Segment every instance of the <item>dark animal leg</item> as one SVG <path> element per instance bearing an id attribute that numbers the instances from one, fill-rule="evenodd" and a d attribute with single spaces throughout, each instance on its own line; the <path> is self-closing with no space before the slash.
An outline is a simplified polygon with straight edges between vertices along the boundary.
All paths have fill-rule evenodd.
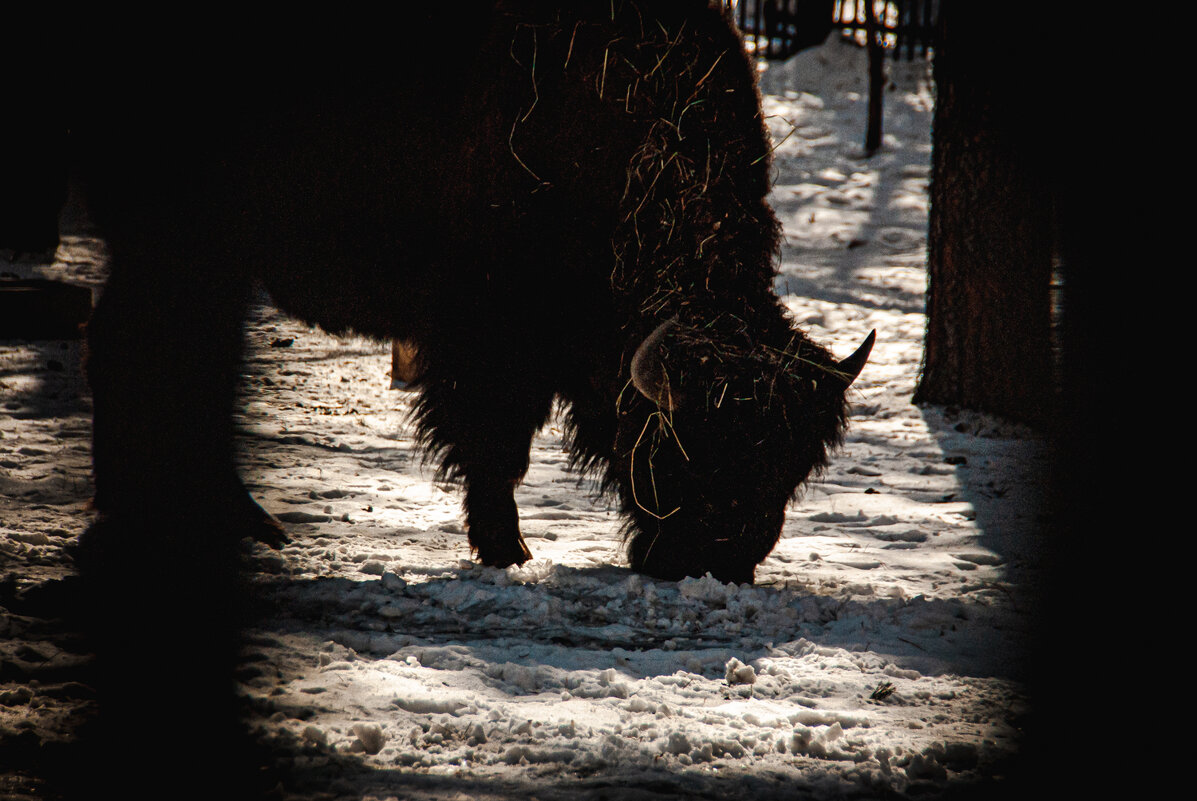
<path id="1" fill-rule="evenodd" d="M 473 469 L 473 479 L 467 475 L 465 504 L 470 547 L 482 564 L 499 568 L 527 562 L 532 556 L 519 530 L 518 513 L 513 491 L 526 469 L 526 465 L 518 478 L 508 479 L 487 475 L 488 471 Z"/>
<path id="2" fill-rule="evenodd" d="M 495 380 L 448 379 L 441 377 L 424 383 L 418 419 L 431 450 L 442 452 L 442 472 L 446 477 L 462 480 L 465 486 L 465 508 L 470 548 L 483 565 L 504 567 L 525 562 L 532 557 L 520 533 L 514 490 L 528 469 L 531 440 L 550 414 L 553 392 L 539 387 L 513 370 L 505 370 L 491 362 L 489 373 Z"/>
<path id="3" fill-rule="evenodd" d="M 251 499 L 235 473 L 232 420 L 242 346 L 242 320 L 248 296 L 247 282 L 219 275 L 188 276 L 181 265 L 158 263 L 150 269 L 118 262 L 88 327 L 87 371 L 94 398 L 93 456 L 96 486 L 95 507 L 101 519 L 136 520 L 167 528 L 183 515 L 206 522 L 209 528 L 233 539 L 251 536 L 277 547 L 287 540 L 280 525 Z"/>
<path id="4" fill-rule="evenodd" d="M 94 401 L 93 451 L 98 519 L 82 536 L 75 556 L 81 583 L 80 621 L 96 655 L 97 722 L 82 733 L 81 781 L 92 787 L 120 789 L 120 797 L 142 798 L 184 775 L 197 796 L 230 798 L 247 794 L 258 763 L 242 719 L 233 675 L 250 598 L 239 571 L 239 536 L 257 530 L 267 517 L 245 493 L 234 472 L 232 415 L 241 342 L 241 319 L 249 292 L 245 283 L 213 271 L 192 271 L 172 247 L 145 247 L 145 258 L 130 258 L 114 247 L 113 273 L 89 325 L 87 370 Z M 188 724 L 170 738 L 145 737 L 146 707 L 177 695 L 185 687 L 189 702 Z M 145 670 L 147 647 L 169 670 Z M 129 742 L 140 742 L 135 764 L 130 764 Z"/>

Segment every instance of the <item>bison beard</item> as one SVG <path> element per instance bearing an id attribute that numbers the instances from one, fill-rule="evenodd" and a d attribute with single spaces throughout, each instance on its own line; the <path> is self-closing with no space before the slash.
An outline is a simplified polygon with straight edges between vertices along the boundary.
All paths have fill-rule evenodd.
<path id="1" fill-rule="evenodd" d="M 403 341 L 415 348 L 416 424 L 442 479 L 463 483 L 470 546 L 485 565 L 504 566 L 526 561 L 513 492 L 527 470 L 531 439 L 561 400 L 575 468 L 596 474 L 621 500 L 633 569 L 669 580 L 709 573 L 721 580 L 747 582 L 779 538 L 786 503 L 843 436 L 847 392 L 872 342 L 842 363 L 793 327 L 772 287 L 780 228 L 767 203 L 770 151 L 751 62 L 727 16 L 705 2 L 599 1 L 560 4 L 528 0 L 409 11 L 405 33 L 351 34 L 351 48 L 327 58 L 336 31 L 271 40 L 266 27 L 223 49 L 225 63 L 200 75 L 173 65 L 211 62 L 208 37 L 197 33 L 193 46 L 175 39 L 128 70 L 108 52 L 89 66 L 72 130 L 83 188 L 112 253 L 111 275 L 88 330 L 88 373 L 94 395 L 95 523 L 81 541 L 81 568 L 99 604 L 95 627 L 108 646 L 115 710 L 131 691 L 119 674 L 142 628 L 194 627 L 222 646 L 195 676 L 232 665 L 231 603 L 163 621 L 123 589 L 131 583 L 175 601 L 172 616 L 219 583 L 225 599 L 236 597 L 236 549 L 224 545 L 247 535 L 279 546 L 282 528 L 248 496 L 235 470 L 232 426 L 244 312 L 256 280 L 286 312 L 329 330 Z M 435 52 L 432 32 L 453 28 L 455 54 Z M 273 69 L 257 69 L 238 54 L 265 52 Z M 153 579 L 163 562 L 173 567 L 169 581 Z M 177 636 L 170 644 L 182 659 L 189 641 Z M 116 713 L 130 731 L 137 719 Z"/>

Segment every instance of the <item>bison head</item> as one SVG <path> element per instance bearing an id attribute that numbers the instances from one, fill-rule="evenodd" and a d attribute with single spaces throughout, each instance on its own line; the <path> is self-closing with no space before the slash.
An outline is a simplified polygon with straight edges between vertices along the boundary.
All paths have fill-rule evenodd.
<path id="1" fill-rule="evenodd" d="M 841 361 L 786 324 L 764 332 L 751 331 L 740 322 L 727 331 L 672 320 L 659 326 L 637 349 L 631 361 L 634 392 L 626 391 L 620 400 L 613 477 L 630 520 L 627 531 L 631 565 L 639 572 L 670 580 L 709 573 L 723 581 L 752 582 L 756 566 L 768 555 L 780 536 L 785 508 L 803 482 L 826 465 L 828 449 L 841 443 L 846 419 L 846 391 L 867 360 L 875 336 L 871 333 L 853 355 Z"/>

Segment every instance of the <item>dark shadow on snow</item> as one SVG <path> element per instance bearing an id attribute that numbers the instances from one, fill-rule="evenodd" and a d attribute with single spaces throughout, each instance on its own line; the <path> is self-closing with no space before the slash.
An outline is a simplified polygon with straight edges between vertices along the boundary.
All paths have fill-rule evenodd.
<path id="1" fill-rule="evenodd" d="M 928 675 L 954 674 L 1016 678 L 1022 665 L 1008 658 L 1011 635 L 991 636 L 992 615 L 972 601 L 897 598 L 845 599 L 821 596 L 799 587 L 745 586 L 735 588 L 704 578 L 710 585 L 684 596 L 678 583 L 646 578 L 620 566 L 554 567 L 552 574 L 534 583 L 507 585 L 500 570 L 478 567 L 463 569 L 453 564 L 423 580 L 410 582 L 401 590 L 387 590 L 381 580 L 261 576 L 257 585 L 263 605 L 263 625 L 293 631 L 320 631 L 322 637 L 347 644 L 367 657 L 385 657 L 410 645 L 480 645 L 510 639 L 569 649 L 637 653 L 654 651 L 654 675 L 668 675 L 686 668 L 687 657 L 698 651 L 723 651 L 745 662 L 797 649 L 799 639 L 821 646 L 882 652 L 897 665 Z M 928 622 L 914 640 L 900 622 L 888 633 L 882 621 L 909 615 Z M 959 644 L 958 654 L 946 660 L 930 654 L 944 651 L 940 636 Z M 467 581 L 474 593 L 448 592 Z M 551 615 L 528 616 L 526 610 L 547 608 Z M 535 665 L 536 657 L 510 661 Z M 629 673 L 635 679 L 652 677 Z"/>

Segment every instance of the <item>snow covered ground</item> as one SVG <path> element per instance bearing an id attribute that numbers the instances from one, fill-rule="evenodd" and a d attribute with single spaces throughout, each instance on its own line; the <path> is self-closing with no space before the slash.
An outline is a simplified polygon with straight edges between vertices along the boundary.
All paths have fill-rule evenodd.
<path id="1" fill-rule="evenodd" d="M 786 236 L 777 288 L 801 325 L 843 357 L 874 328 L 877 347 L 852 392 L 853 414 L 845 447 L 789 511 L 781 541 L 757 572 L 756 586 L 727 586 L 708 578 L 665 583 L 630 573 L 622 557 L 613 505 L 567 471 L 561 432 L 550 423 L 535 440 L 531 471 L 516 497 L 534 562 L 504 571 L 471 563 L 455 489 L 435 486 L 416 449 L 405 416 L 410 397 L 389 388 L 387 344 L 334 338 L 280 315 L 265 300 L 253 313 L 239 426 L 245 448 L 243 473 L 257 498 L 288 525 L 294 542 L 280 552 L 254 551 L 258 579 L 278 613 L 254 632 L 241 676 L 261 715 L 261 732 L 305 744 L 291 769 L 321 786 L 320 798 L 750 798 L 929 797 L 990 784 L 1006 775 L 1018 750 L 1027 703 L 1024 649 L 1030 629 L 1045 446 L 1022 427 L 969 412 L 910 405 L 921 357 L 932 90 L 926 63 L 890 62 L 883 150 L 863 158 L 867 97 L 865 51 L 833 41 L 763 72 L 764 107 L 777 142 L 773 202 Z M 0 575 L 16 574 L 20 586 L 65 574 L 64 548 L 85 525 L 89 492 L 89 409 L 75 342 L 1 341 L 0 346 Z M 87 705 L 87 688 L 68 679 L 78 657 L 34 619 L 0 616 L 0 742 L 43 742 L 62 737 L 67 715 Z M 66 237 L 53 265 L 0 264 L 6 272 L 43 274 L 98 286 L 103 274 L 103 248 L 82 230 Z M 187 689 L 174 702 L 153 701 L 164 719 L 145 736 L 169 736 L 170 726 L 187 724 Z M 10 777 L 0 790 L 31 798 L 30 780 Z M 170 670 L 155 663 L 147 635 L 147 669 Z"/>

